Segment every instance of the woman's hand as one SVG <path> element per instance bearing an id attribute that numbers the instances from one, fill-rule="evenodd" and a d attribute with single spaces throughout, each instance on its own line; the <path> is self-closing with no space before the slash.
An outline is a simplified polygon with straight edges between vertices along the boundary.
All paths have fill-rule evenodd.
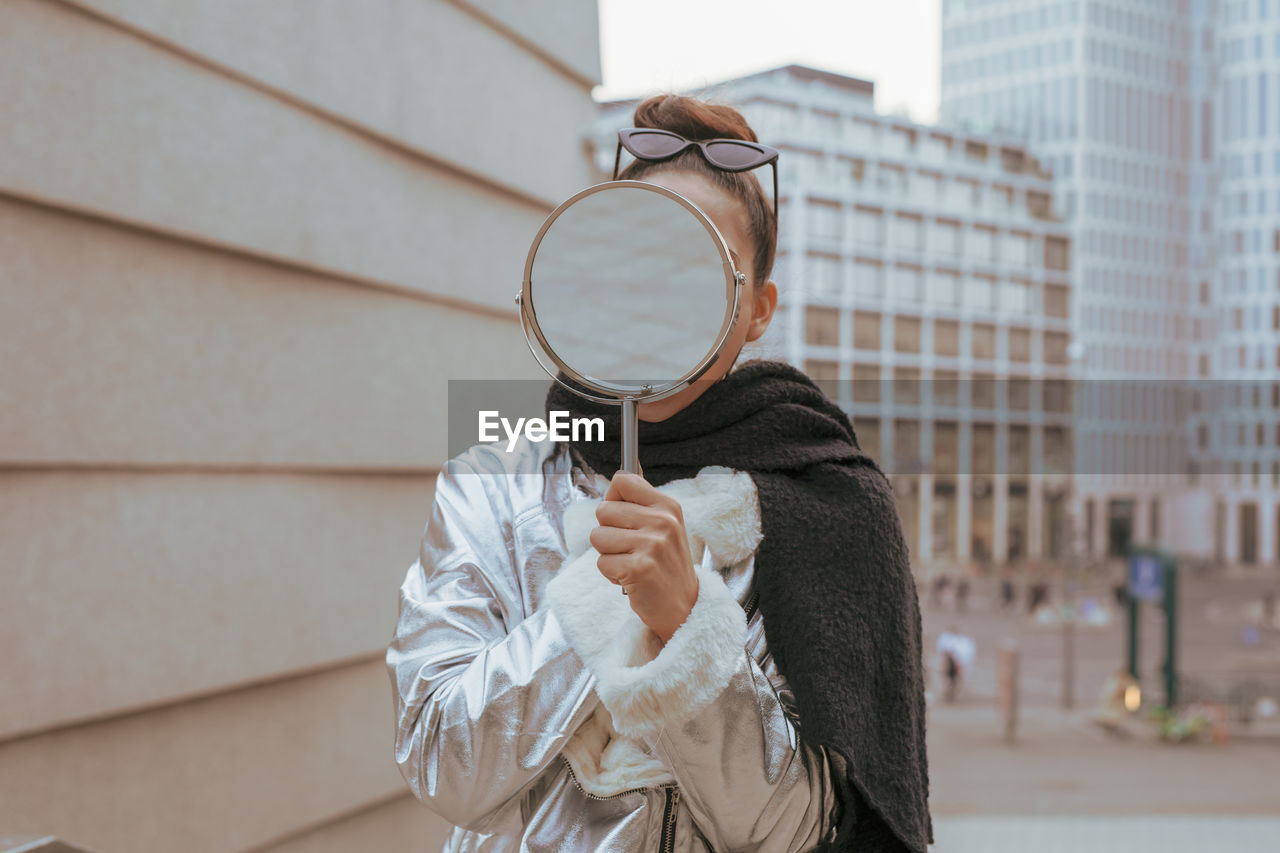
<path id="1" fill-rule="evenodd" d="M 690 552 L 680 504 L 677 500 L 659 491 L 638 474 L 618 470 L 595 514 L 599 525 L 589 535 L 590 544 L 601 554 L 596 565 L 604 576 L 627 590 L 631 607 L 644 623 L 666 643 L 688 616 L 697 598 L 699 587 Z"/>

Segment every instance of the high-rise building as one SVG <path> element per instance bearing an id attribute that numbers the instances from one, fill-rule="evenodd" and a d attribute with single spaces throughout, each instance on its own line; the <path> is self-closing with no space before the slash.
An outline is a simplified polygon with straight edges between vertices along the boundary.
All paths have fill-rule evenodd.
<path id="1" fill-rule="evenodd" d="M 1191 493 L 1193 427 L 1187 415 L 1189 380 L 1210 375 L 1210 292 L 1214 278 L 1212 227 L 1213 124 L 1211 34 L 1204 5 L 1174 0 L 944 0 L 942 22 L 941 119 L 968 127 L 1014 133 L 1051 166 L 1064 215 L 1072 228 L 1074 288 L 1071 312 L 1082 381 L 1077 385 L 1076 450 L 1079 508 L 1090 552 L 1120 554 L 1130 540 L 1157 542 L 1192 551 L 1209 536 L 1207 526 L 1198 526 Z"/>
<path id="2" fill-rule="evenodd" d="M 1202 358 L 1214 382 L 1206 383 L 1194 399 L 1195 437 L 1193 464 L 1200 484 L 1212 488 L 1215 555 L 1246 564 L 1280 561 L 1277 494 L 1280 489 L 1280 301 L 1280 29 L 1280 1 L 1210 2 L 1191 3 L 1191 17 L 1198 36 L 1193 42 L 1204 71 L 1194 68 L 1193 83 L 1202 86 L 1206 94 L 1203 110 L 1217 114 L 1215 164 L 1218 177 L 1212 251 L 1216 253 L 1215 273 L 1201 285 L 1208 293 L 1200 322 L 1214 330 Z"/>
<path id="3" fill-rule="evenodd" d="M 779 148 L 780 248 L 773 275 L 780 288 L 780 307 L 759 350 L 799 365 L 852 414 L 861 446 L 890 474 L 916 568 L 982 562 L 997 564 L 1065 553 L 1072 530 L 1070 515 L 1071 430 L 1069 405 L 1071 272 L 1068 228 L 1053 213 L 1052 181 L 1025 149 L 999 134 L 964 132 L 875 113 L 872 82 L 794 65 L 727 81 L 697 95 L 737 106 L 767 144 Z M 614 162 L 616 129 L 630 125 L 635 99 L 602 105 L 596 151 L 601 180 L 607 180 Z M 769 193 L 767 169 L 759 175 Z"/>

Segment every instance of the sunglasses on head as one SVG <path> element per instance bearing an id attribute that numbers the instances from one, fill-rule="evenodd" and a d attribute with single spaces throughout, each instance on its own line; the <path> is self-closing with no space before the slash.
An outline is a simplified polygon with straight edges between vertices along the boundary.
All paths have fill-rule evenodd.
<path id="1" fill-rule="evenodd" d="M 766 164 L 771 165 L 773 171 L 774 205 L 775 219 L 778 213 L 777 161 L 780 151 L 769 146 L 745 140 L 726 138 L 703 140 L 690 140 L 670 131 L 647 128 L 628 128 L 620 130 L 612 180 L 618 179 L 621 149 L 625 147 L 637 159 L 656 161 L 670 159 L 691 146 L 699 147 L 705 159 L 712 165 L 723 170 L 734 172 L 750 170 Z"/>

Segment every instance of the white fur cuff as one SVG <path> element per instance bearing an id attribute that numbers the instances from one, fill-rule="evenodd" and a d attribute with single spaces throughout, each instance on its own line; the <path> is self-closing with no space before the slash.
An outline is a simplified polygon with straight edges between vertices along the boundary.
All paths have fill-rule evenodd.
<path id="1" fill-rule="evenodd" d="M 637 666 L 618 665 L 619 660 L 607 661 L 603 676 L 598 672 L 597 693 L 612 715 L 614 727 L 624 735 L 650 740 L 658 735 L 666 724 L 676 726 L 706 710 L 728 685 L 745 650 L 746 622 L 744 611 L 716 571 L 699 570 L 699 594 L 690 615 L 659 651 L 660 639 L 646 628 L 647 661 Z"/>
<path id="2" fill-rule="evenodd" d="M 593 523 L 596 501 L 579 501 L 566 512 L 566 536 L 570 558 L 546 587 L 547 600 L 573 647 L 597 679 L 597 693 L 611 716 L 614 729 L 625 736 L 651 740 L 668 724 L 677 725 L 704 711 L 726 688 L 739 663 L 746 643 L 746 614 L 715 568 L 749 557 L 760 540 L 759 512 L 754 486 L 748 474 L 721 468 L 706 468 L 694 479 L 673 482 L 659 489 L 680 499 L 699 583 L 699 594 L 689 615 L 665 646 L 631 609 L 627 598 L 597 568 L 598 553 L 585 542 Z"/>

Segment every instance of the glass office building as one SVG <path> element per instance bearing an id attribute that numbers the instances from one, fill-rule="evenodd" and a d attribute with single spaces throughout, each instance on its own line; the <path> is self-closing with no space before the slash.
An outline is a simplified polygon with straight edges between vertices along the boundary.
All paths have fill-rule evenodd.
<path id="1" fill-rule="evenodd" d="M 1019 135 L 1050 166 L 1072 230 L 1076 282 L 1072 314 L 1080 363 L 1076 432 L 1078 498 L 1088 552 L 1119 554 L 1130 539 L 1194 550 L 1211 536 L 1200 524 L 1193 480 L 1190 380 L 1212 376 L 1212 293 L 1215 285 L 1213 156 L 1214 114 L 1208 9 L 1193 16 L 1190 0 L 945 0 L 943 5 L 941 115 L 945 121 Z"/>
<path id="2" fill-rule="evenodd" d="M 1192 14 L 1201 34 L 1196 46 L 1204 52 L 1208 90 L 1217 106 L 1215 240 L 1216 262 L 1205 323 L 1216 330 L 1205 358 L 1215 382 L 1206 384 L 1194 401 L 1196 422 L 1193 460 L 1199 483 L 1212 487 L 1215 554 L 1245 564 L 1280 561 L 1278 492 L 1280 488 L 1280 312 L 1280 0 L 1251 0 L 1247 2 L 1192 3 Z"/>

